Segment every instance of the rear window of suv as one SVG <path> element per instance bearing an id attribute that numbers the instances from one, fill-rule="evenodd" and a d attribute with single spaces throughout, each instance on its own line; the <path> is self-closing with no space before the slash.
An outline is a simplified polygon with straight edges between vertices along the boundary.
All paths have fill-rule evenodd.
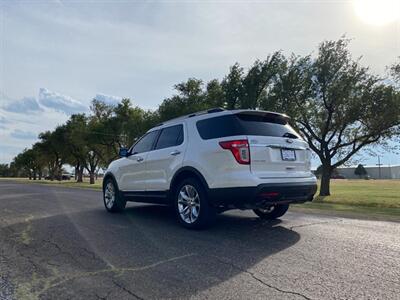
<path id="1" fill-rule="evenodd" d="M 269 115 L 234 114 L 230 115 L 226 115 L 202 120 L 198 121 L 196 125 L 201 138 L 205 140 L 230 136 L 243 135 L 268 136 L 279 137 L 299 138 L 299 136 L 289 124 L 282 118 Z"/>

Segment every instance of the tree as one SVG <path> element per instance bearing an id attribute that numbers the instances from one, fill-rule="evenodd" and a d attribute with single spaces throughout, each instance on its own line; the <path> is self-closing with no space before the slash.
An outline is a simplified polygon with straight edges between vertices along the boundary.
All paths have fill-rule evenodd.
<path id="1" fill-rule="evenodd" d="M 30 179 L 36 180 L 37 178 L 38 165 L 36 153 L 31 149 L 24 149 L 22 153 L 18 154 L 14 159 L 14 162 L 18 169 L 22 171 L 22 176 L 26 175 Z"/>
<path id="2" fill-rule="evenodd" d="M 95 136 L 99 146 L 103 148 L 102 157 L 100 164 L 107 165 L 113 160 L 118 157 L 119 149 L 121 147 L 129 147 L 135 139 L 139 137 L 156 124 L 160 122 L 157 112 L 146 111 L 137 106 L 133 106 L 129 98 L 124 98 L 117 106 L 97 105 L 96 110 L 100 107 L 110 112 L 108 115 L 100 112 L 94 112 L 93 115 L 88 118 L 91 128 L 91 134 Z"/>
<path id="3" fill-rule="evenodd" d="M 0 164 L 0 177 L 8 177 L 10 176 L 9 165 L 7 164 Z"/>
<path id="4" fill-rule="evenodd" d="M 355 170 L 354 169 L 354 174 L 359 176 L 359 178 L 365 177 L 367 175 L 367 171 L 366 170 L 362 164 L 359 164 Z"/>
<path id="5" fill-rule="evenodd" d="M 90 184 L 95 184 L 95 173 L 100 164 L 102 160 L 104 161 L 106 150 L 106 146 L 99 144 L 98 138 L 99 134 L 99 130 L 97 120 L 93 118 L 89 120 L 85 140 L 86 148 L 85 146 L 84 167 L 88 171 L 90 179 Z"/>
<path id="6" fill-rule="evenodd" d="M 0 164 L 0 177 L 16 177 L 18 172 L 18 170 L 16 170 L 14 162 L 9 164 Z"/>
<path id="7" fill-rule="evenodd" d="M 56 128 L 53 132 L 49 131 L 44 132 L 39 135 L 40 141 L 38 144 L 38 149 L 46 156 L 47 160 L 47 164 L 49 172 L 50 178 L 52 180 L 56 179 L 61 180 L 62 166 L 66 161 L 69 154 L 66 146 L 68 141 L 66 139 L 66 129 L 65 125 L 56 127 Z"/>
<path id="8" fill-rule="evenodd" d="M 216 108 L 219 107 L 225 107 L 226 104 L 225 99 L 225 94 L 223 88 L 221 84 L 217 79 L 213 79 L 207 83 L 206 89 L 205 94 L 206 92 L 205 99 L 206 105 L 212 107 Z"/>
<path id="9" fill-rule="evenodd" d="M 400 95 L 393 87 L 386 84 L 384 80 L 371 74 L 367 68 L 361 66 L 359 59 L 353 60 L 348 50 L 349 40 L 342 38 L 337 41 L 327 41 L 320 44 L 317 58 L 293 56 L 282 65 L 283 67 L 279 72 L 276 83 L 269 93 L 265 109 L 273 109 L 287 113 L 293 118 L 293 124 L 301 133 L 309 144 L 310 148 L 318 155 L 322 164 L 322 174 L 320 196 L 330 195 L 330 178 L 333 170 L 346 162 L 363 147 L 378 143 L 395 135 L 399 128 L 400 120 Z"/>
<path id="10" fill-rule="evenodd" d="M 272 85 L 273 81 L 281 66 L 282 62 L 284 58 L 280 52 L 276 52 L 263 61 L 257 60 L 249 70 L 242 80 L 240 96 L 239 95 L 240 108 L 249 109 L 254 109 L 260 107 L 262 102 L 266 101 L 267 88 Z"/>
<path id="11" fill-rule="evenodd" d="M 400 56 L 399 58 L 399 62 L 395 63 L 391 66 L 389 67 L 389 71 L 390 75 L 393 79 L 395 81 L 398 83 L 398 87 L 400 88 Z"/>
<path id="12" fill-rule="evenodd" d="M 236 62 L 230 69 L 228 74 L 223 80 L 221 85 L 224 92 L 226 108 L 229 109 L 236 109 L 240 105 L 240 101 L 242 92 L 243 68 Z"/>
<path id="13" fill-rule="evenodd" d="M 85 158 L 87 151 L 86 139 L 87 133 L 87 117 L 83 114 L 75 114 L 77 115 L 72 115 L 65 125 L 65 132 L 66 146 L 68 150 L 67 153 L 68 153 L 65 159 L 67 163 L 68 163 L 75 168 L 75 179 L 79 182 L 83 182 L 83 174 L 85 162 Z"/>
<path id="14" fill-rule="evenodd" d="M 158 109 L 158 113 L 161 122 L 167 120 L 184 115 L 203 110 L 211 107 L 206 101 L 207 97 L 206 92 L 203 91 L 203 81 L 195 78 L 189 78 L 186 82 L 182 82 L 174 86 L 174 87 L 178 94 L 164 100 L 161 104 Z"/>
<path id="15" fill-rule="evenodd" d="M 42 179 L 44 167 L 46 166 L 47 160 L 47 159 L 40 146 L 37 143 L 32 146 L 33 163 L 34 177 L 35 179 L 36 177 L 36 172 L 39 180 L 41 180 Z"/>

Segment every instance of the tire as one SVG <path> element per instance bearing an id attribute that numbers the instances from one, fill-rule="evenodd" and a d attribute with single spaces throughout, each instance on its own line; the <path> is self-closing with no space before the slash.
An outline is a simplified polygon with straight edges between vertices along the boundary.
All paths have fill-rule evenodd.
<path id="1" fill-rule="evenodd" d="M 126 205 L 126 202 L 120 194 L 118 187 L 115 181 L 111 178 L 107 178 L 103 186 L 103 199 L 104 205 L 107 211 L 110 212 L 120 212 L 124 210 Z"/>
<path id="2" fill-rule="evenodd" d="M 289 204 L 281 204 L 279 205 L 274 205 L 266 209 L 255 209 L 253 210 L 256 215 L 263 219 L 270 220 L 276 219 L 284 215 L 287 211 L 289 207 Z"/>
<path id="3" fill-rule="evenodd" d="M 216 215 L 216 209 L 210 205 L 207 198 L 207 194 L 203 185 L 195 178 L 187 178 L 178 183 L 173 194 L 173 203 L 176 216 L 180 224 L 186 228 L 193 229 L 200 229 L 208 227 L 215 221 Z"/>

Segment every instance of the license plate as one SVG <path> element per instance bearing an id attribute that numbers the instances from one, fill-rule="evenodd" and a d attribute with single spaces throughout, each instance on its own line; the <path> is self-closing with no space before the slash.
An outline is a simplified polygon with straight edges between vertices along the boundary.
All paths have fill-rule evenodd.
<path id="1" fill-rule="evenodd" d="M 283 161 L 295 161 L 296 159 L 296 157 L 295 150 L 287 149 L 281 149 L 281 156 Z"/>

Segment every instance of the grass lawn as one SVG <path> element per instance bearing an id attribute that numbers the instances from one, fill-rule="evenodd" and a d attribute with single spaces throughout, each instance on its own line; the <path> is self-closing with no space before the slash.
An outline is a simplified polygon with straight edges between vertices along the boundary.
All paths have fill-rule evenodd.
<path id="1" fill-rule="evenodd" d="M 309 203 L 292 205 L 291 210 L 295 211 L 314 212 L 332 214 L 337 214 L 345 216 L 366 217 L 371 218 L 400 221 L 400 180 L 331 180 L 331 196 L 325 197 L 316 197 L 313 202 Z M 98 180 L 95 184 L 90 185 L 87 178 L 81 183 L 77 183 L 73 180 L 67 181 L 51 181 L 47 180 L 35 181 L 24 178 L 0 178 L 0 180 L 11 180 L 25 183 L 42 184 L 50 184 L 65 187 L 80 188 L 101 189 L 102 179 Z"/>
<path id="2" fill-rule="evenodd" d="M 378 217 L 384 215 L 393 220 L 400 220 L 400 180 L 331 180 L 331 196 L 323 197 L 317 196 L 313 202 L 293 206 L 296 210 L 335 211 L 341 212 L 345 214 L 360 215 L 367 215 Z"/>
<path id="3" fill-rule="evenodd" d="M 48 180 L 30 180 L 26 178 L 1 178 L 0 176 L 0 180 L 6 180 L 19 182 L 23 183 L 42 184 L 54 185 L 64 187 L 79 188 L 100 189 L 101 189 L 102 183 L 102 179 L 97 180 L 95 184 L 89 184 L 89 180 L 88 178 L 84 178 L 84 182 L 80 183 L 74 182 L 76 181 L 72 179 L 70 180 L 59 181 L 55 180 L 54 181 Z"/>

